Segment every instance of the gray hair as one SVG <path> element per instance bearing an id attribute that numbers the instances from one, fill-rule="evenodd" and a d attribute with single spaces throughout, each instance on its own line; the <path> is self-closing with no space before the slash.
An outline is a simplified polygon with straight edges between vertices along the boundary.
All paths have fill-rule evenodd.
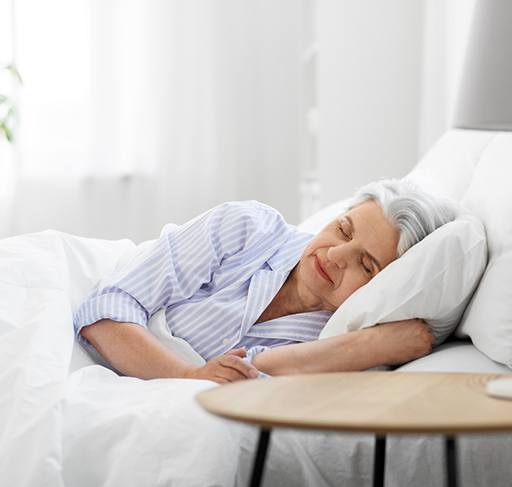
<path id="1" fill-rule="evenodd" d="M 349 202 L 349 209 L 371 199 L 376 202 L 382 207 L 385 215 L 397 229 L 400 235 L 397 250 L 397 256 L 399 257 L 415 244 L 420 241 L 437 228 L 455 219 L 462 212 L 459 204 L 447 198 L 436 197 L 426 192 L 409 180 L 386 179 L 370 183 L 360 188 Z"/>

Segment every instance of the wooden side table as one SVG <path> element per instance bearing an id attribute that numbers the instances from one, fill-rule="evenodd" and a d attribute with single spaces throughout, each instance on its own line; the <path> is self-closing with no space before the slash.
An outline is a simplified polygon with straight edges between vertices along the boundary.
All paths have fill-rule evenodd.
<path id="1" fill-rule="evenodd" d="M 274 377 L 262 380 L 241 381 L 201 392 L 196 397 L 199 403 L 209 412 L 229 419 L 254 424 L 260 427 L 259 440 L 252 471 L 251 487 L 260 486 L 272 428 L 276 427 L 351 432 L 374 433 L 376 437 L 374 460 L 374 486 L 384 486 L 386 434 L 443 434 L 445 438 L 445 453 L 447 486 L 457 487 L 457 463 L 455 434 L 460 433 L 471 433 L 512 431 L 512 401 L 496 399 L 486 395 L 485 384 L 490 380 L 505 376 L 496 374 L 398 372 L 376 372 L 372 371 L 316 374 Z"/>

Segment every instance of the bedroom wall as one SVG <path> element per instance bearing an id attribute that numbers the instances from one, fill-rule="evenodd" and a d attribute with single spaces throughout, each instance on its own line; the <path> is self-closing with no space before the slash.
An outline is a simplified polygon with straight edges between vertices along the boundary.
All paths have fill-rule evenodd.
<path id="1" fill-rule="evenodd" d="M 423 1 L 397 0 L 378 2 L 370 0 L 354 1 L 323 0 L 318 2 L 317 28 L 319 48 L 318 61 L 318 96 L 319 118 L 318 155 L 322 203 L 325 205 L 350 195 L 358 186 L 383 177 L 401 177 L 413 166 L 417 155 L 420 114 L 420 74 L 422 59 Z"/>
<path id="2" fill-rule="evenodd" d="M 386 177 L 403 177 L 444 132 L 451 127 L 452 115 L 475 0 L 391 0 L 384 2 L 368 0 L 318 0 L 317 5 L 318 61 L 318 166 L 321 200 L 324 205 L 350 195 L 357 187 L 370 181 Z"/>
<path id="3" fill-rule="evenodd" d="M 453 111 L 456 101 L 461 71 L 466 53 L 466 48 L 471 21 L 475 6 L 475 0 L 426 0 L 424 5 L 423 46 L 421 77 L 421 96 L 420 127 L 418 137 L 418 157 L 422 157 L 432 145 L 452 124 Z"/>

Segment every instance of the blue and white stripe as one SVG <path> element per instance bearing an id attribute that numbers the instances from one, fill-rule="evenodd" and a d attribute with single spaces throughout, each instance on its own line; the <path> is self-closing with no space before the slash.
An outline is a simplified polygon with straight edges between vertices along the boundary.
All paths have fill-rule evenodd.
<path id="1" fill-rule="evenodd" d="M 185 339 L 206 361 L 233 348 L 246 346 L 249 356 L 270 347 L 315 340 L 332 313 L 328 311 L 308 312 L 285 316 L 262 323 L 254 324 L 281 287 L 290 272 L 299 260 L 306 245 L 313 238 L 312 234 L 301 232 L 294 226 L 286 223 L 278 211 L 262 203 L 253 200 L 221 204 L 182 225 L 168 224 L 163 228 L 159 238 L 137 256 L 100 281 L 93 292 L 74 314 L 74 327 L 81 343 L 88 346 L 88 342 L 79 333 L 81 328 L 102 319 L 134 323 L 146 327 L 150 316 L 165 307 L 167 323 L 173 335 Z"/>

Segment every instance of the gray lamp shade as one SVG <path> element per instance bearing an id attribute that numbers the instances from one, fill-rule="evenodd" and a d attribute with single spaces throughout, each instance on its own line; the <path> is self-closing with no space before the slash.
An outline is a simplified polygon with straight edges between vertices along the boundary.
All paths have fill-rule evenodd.
<path id="1" fill-rule="evenodd" d="M 512 130 L 512 0 L 477 0 L 468 41 L 464 67 L 460 79 L 459 94 L 454 114 L 454 127 L 490 130 Z"/>

